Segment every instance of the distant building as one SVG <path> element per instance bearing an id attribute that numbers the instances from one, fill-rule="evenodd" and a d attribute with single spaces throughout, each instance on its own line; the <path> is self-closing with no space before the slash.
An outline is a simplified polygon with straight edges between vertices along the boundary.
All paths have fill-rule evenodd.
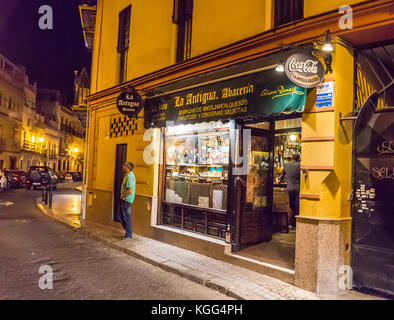
<path id="1" fill-rule="evenodd" d="M 14 64 L 2 55 L 0 55 L 0 168 L 9 168 L 14 169 L 18 167 L 18 160 L 21 149 L 21 141 L 22 115 L 27 104 L 33 102 L 36 89 L 36 84 L 29 84 L 24 67 L 18 66 Z"/>
<path id="2" fill-rule="evenodd" d="M 73 105 L 72 109 L 86 128 L 87 112 L 87 98 L 90 92 L 90 82 L 89 75 L 84 67 L 80 72 L 74 71 L 75 75 L 74 84 L 74 98 Z"/>
<path id="3" fill-rule="evenodd" d="M 0 169 L 18 169 L 26 171 L 33 165 L 40 165 L 49 166 L 55 170 L 79 171 L 83 169 L 85 127 L 74 112 L 70 109 L 64 106 L 62 95 L 59 90 L 43 89 L 38 89 L 36 83 L 30 83 L 24 67 L 16 65 L 0 54 Z"/>
<path id="4" fill-rule="evenodd" d="M 84 144 L 83 140 L 85 133 L 84 127 L 75 113 L 62 105 L 62 97 L 59 90 L 43 89 L 39 89 L 37 97 L 37 109 L 40 114 L 44 116 L 46 123 L 45 133 L 46 137 L 46 147 L 50 150 L 47 161 L 48 165 L 59 171 L 77 171 L 82 170 L 82 164 Z M 56 153 L 53 152 L 57 149 Z M 56 134 L 53 130 L 57 132 Z"/>

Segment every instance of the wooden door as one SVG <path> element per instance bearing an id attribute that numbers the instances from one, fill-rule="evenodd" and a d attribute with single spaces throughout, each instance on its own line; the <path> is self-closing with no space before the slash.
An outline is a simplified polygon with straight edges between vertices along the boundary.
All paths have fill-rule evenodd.
<path id="1" fill-rule="evenodd" d="M 114 188 L 114 196 L 113 205 L 114 203 L 113 212 L 113 220 L 119 222 L 117 218 L 117 211 L 120 199 L 121 186 L 123 178 L 123 173 L 122 169 L 123 165 L 127 160 L 127 144 L 118 144 L 116 147 L 115 171 Z"/>
<path id="2" fill-rule="evenodd" d="M 241 154 L 243 154 L 243 162 L 247 161 L 247 169 L 245 173 L 234 177 L 235 185 L 235 213 L 237 217 L 237 229 L 239 234 L 236 238 L 238 242 L 234 248 L 242 249 L 243 246 L 272 240 L 272 174 L 273 165 L 272 161 L 273 157 L 272 146 L 273 134 L 271 131 L 252 128 L 241 127 L 242 135 L 247 134 L 245 130 L 250 130 L 250 139 L 241 138 L 239 143 Z"/>

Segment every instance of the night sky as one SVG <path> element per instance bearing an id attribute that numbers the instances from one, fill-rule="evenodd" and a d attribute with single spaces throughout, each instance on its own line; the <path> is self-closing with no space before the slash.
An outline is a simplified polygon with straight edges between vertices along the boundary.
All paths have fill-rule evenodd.
<path id="1" fill-rule="evenodd" d="M 24 65 L 31 81 L 37 81 L 39 88 L 59 89 L 66 95 L 68 103 L 72 103 L 74 70 L 79 70 L 85 66 L 90 73 L 91 55 L 85 48 L 78 7 L 80 0 L 0 0 L 0 53 L 16 64 Z M 53 30 L 41 30 L 37 24 L 41 16 L 38 12 L 41 5 L 50 5 L 53 9 L 54 20 Z"/>

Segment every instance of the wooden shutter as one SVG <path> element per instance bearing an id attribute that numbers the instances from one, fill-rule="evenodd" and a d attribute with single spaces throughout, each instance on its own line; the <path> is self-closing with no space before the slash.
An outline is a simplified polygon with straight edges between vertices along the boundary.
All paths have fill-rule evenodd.
<path id="1" fill-rule="evenodd" d="M 277 27 L 284 24 L 304 18 L 303 17 L 304 0 L 275 0 L 274 7 L 274 26 Z"/>
<path id="2" fill-rule="evenodd" d="M 119 53 L 123 51 L 129 47 L 130 25 L 131 6 L 128 6 L 128 7 L 120 12 L 119 17 L 118 39 L 118 45 L 117 49 Z"/>
<path id="3" fill-rule="evenodd" d="M 188 20 L 192 18 L 193 10 L 193 0 L 174 0 L 173 11 L 173 23 L 175 24 L 179 24 Z"/>
<path id="4" fill-rule="evenodd" d="M 174 0 L 173 15 L 173 23 L 178 25 L 177 40 L 177 52 L 176 61 L 178 62 L 189 59 L 191 56 L 191 47 L 192 27 L 193 5 L 193 0 Z"/>

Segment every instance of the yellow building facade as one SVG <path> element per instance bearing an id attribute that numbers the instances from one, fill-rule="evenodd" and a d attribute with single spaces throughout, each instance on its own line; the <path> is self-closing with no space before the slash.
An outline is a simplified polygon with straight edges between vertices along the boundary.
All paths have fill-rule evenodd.
<path id="1" fill-rule="evenodd" d="M 119 224 L 115 223 L 117 176 L 121 159 L 134 162 L 136 181 L 136 199 L 132 210 L 133 228 L 136 233 L 217 258 L 267 274 L 315 292 L 338 292 L 341 267 L 351 265 L 352 200 L 353 118 L 355 107 L 354 93 L 356 72 L 355 52 L 373 43 L 392 41 L 390 33 L 394 25 L 388 13 L 392 7 L 392 1 L 347 1 L 352 10 L 352 29 L 343 28 L 339 22 L 344 13 L 339 12 L 341 1 L 318 2 L 305 0 L 297 2 L 302 8 L 289 17 L 283 14 L 279 1 L 235 0 L 192 0 L 192 11 L 187 5 L 183 21 L 173 7 L 183 1 L 99 0 L 96 7 L 96 17 L 88 117 L 84 223 L 98 223 L 117 228 Z M 292 132 L 287 125 L 295 119 L 301 157 L 300 210 L 294 239 L 294 252 L 287 255 L 288 264 L 276 263 L 262 257 L 252 258 L 243 252 L 242 237 L 244 211 L 237 207 L 237 184 L 226 186 L 227 202 L 218 210 L 200 210 L 203 202 L 193 206 L 175 206 L 167 210 L 166 175 L 168 166 L 167 131 L 162 128 L 151 128 L 148 122 L 154 98 L 200 87 L 208 88 L 222 82 L 274 69 L 292 54 L 304 50 L 310 42 L 317 58 L 327 70 L 331 64 L 332 72 L 326 73 L 324 83 L 331 85 L 332 102 L 327 106 L 320 104 L 320 92 L 315 88 L 308 89 L 302 113 L 287 116 L 283 113 L 275 119 L 263 113 L 252 123 L 249 119 L 230 119 L 230 134 L 235 127 L 268 128 L 277 135 Z M 176 216 L 178 207 L 183 216 L 187 210 L 203 211 L 207 222 L 212 214 L 224 214 L 210 225 L 206 224 L 206 232 L 195 232 L 199 222 L 193 221 L 195 227 L 185 228 L 188 222 L 182 219 L 181 226 L 176 227 L 163 224 L 163 210 L 172 211 Z M 118 96 L 132 86 L 145 100 L 145 109 L 139 113 L 138 118 L 130 119 L 120 113 L 116 105 Z M 325 42 L 327 29 L 332 37 L 333 51 L 328 62 L 322 47 Z M 125 25 L 129 42 L 118 36 Z M 216 237 L 209 237 L 210 228 L 219 230 Z M 241 142 L 230 143 L 230 148 L 239 148 Z M 268 191 L 268 204 L 272 199 L 272 191 Z M 285 127 L 275 129 L 281 120 Z M 270 231 L 270 239 L 276 236 Z M 229 179 L 235 179 L 231 173 Z"/>

